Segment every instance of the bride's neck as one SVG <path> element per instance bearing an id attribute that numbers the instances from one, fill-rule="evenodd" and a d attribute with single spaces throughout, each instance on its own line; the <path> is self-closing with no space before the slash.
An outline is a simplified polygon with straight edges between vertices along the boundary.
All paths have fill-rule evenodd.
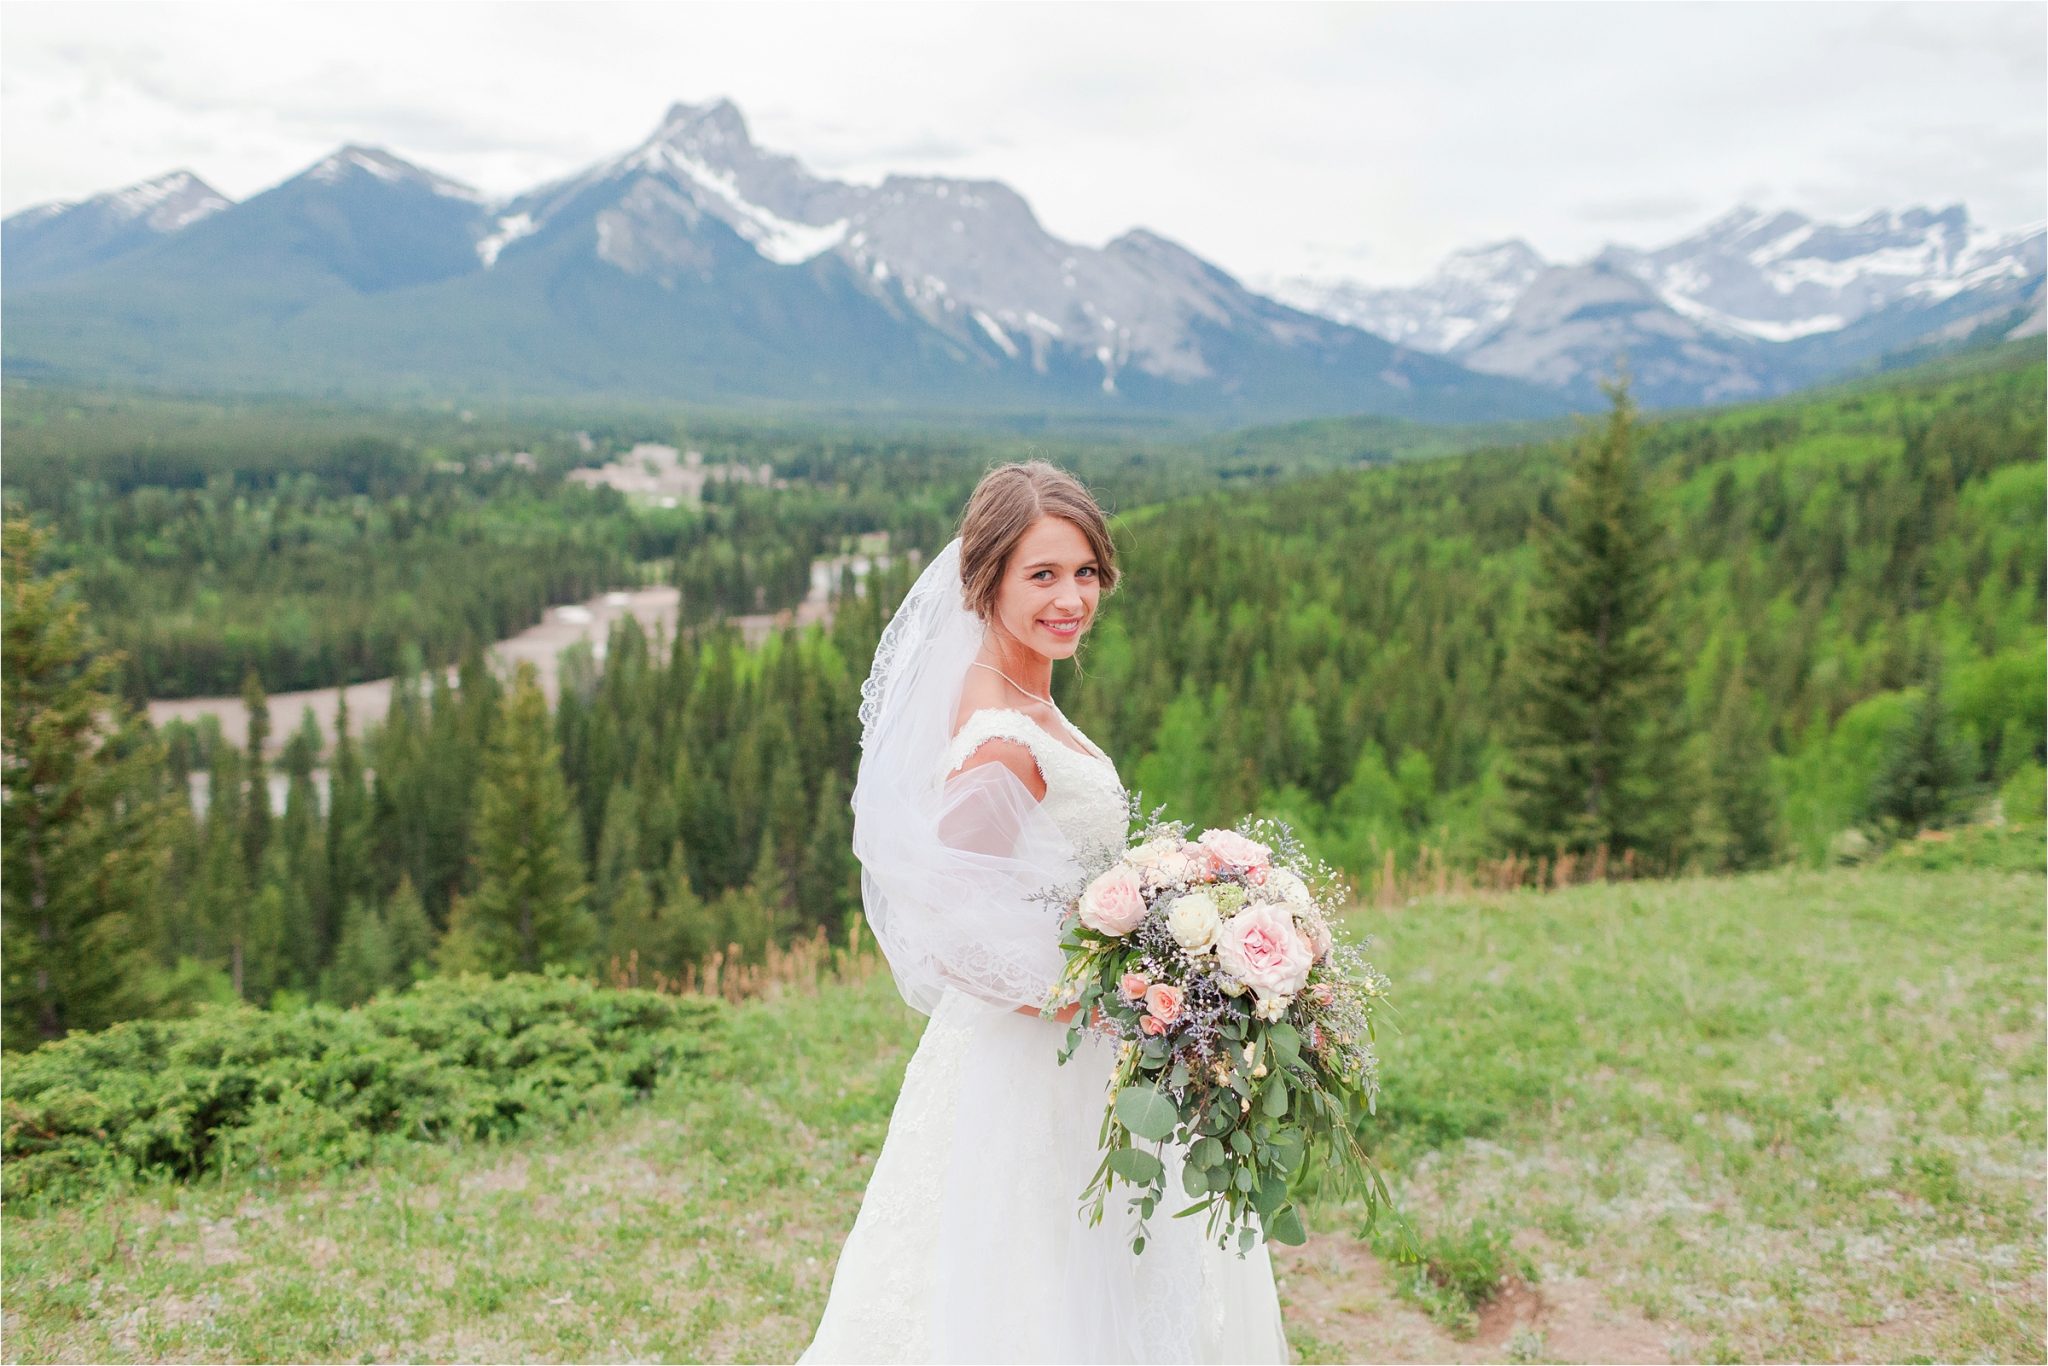
<path id="1" fill-rule="evenodd" d="M 994 668 L 1014 683 L 1032 692 L 1038 700 L 1051 697 L 1052 658 L 1020 643 L 990 639 L 985 641 L 977 656 L 978 661 Z"/>

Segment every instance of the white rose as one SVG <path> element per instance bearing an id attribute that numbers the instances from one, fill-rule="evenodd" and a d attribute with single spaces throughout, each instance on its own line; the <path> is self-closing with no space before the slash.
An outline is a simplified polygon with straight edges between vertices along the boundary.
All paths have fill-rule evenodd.
<path id="1" fill-rule="evenodd" d="M 1127 850 L 1123 856 L 1125 861 L 1142 870 L 1157 865 L 1169 855 L 1179 855 L 1182 851 L 1181 841 L 1165 838 L 1159 838 L 1142 843 Z"/>
<path id="2" fill-rule="evenodd" d="M 1127 851 L 1123 860 L 1141 873 L 1144 886 L 1149 890 L 1173 883 L 1182 883 L 1194 880 L 1204 871 L 1204 864 L 1189 855 L 1183 842 L 1162 838 L 1145 842 Z"/>
<path id="3" fill-rule="evenodd" d="M 1205 892 L 1191 892 L 1175 898 L 1168 907 L 1167 924 L 1177 943 L 1190 953 L 1202 953 L 1213 947 L 1223 920 L 1215 903 Z"/>
<path id="4" fill-rule="evenodd" d="M 1304 880 L 1292 871 L 1281 867 L 1269 868 L 1266 881 L 1262 888 L 1263 895 L 1260 899 L 1282 903 L 1299 912 L 1311 911 L 1314 907 L 1313 898 Z"/>

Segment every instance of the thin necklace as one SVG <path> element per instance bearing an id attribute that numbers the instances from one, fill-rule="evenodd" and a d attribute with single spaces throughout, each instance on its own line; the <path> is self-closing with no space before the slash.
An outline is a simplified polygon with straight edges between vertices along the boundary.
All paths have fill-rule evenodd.
<path id="1" fill-rule="evenodd" d="M 1049 696 L 1045 697 L 1041 697 L 1017 683 L 1001 670 L 977 660 L 972 662 L 975 666 L 987 668 L 997 673 L 1029 696 L 1036 700 L 1054 706 L 1057 711 L 1056 705 Z"/>

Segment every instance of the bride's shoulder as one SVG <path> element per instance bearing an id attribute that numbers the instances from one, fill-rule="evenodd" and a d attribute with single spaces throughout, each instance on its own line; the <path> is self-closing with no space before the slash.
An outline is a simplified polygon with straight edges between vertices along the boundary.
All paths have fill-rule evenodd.
<path id="1" fill-rule="evenodd" d="M 951 754 L 954 762 L 948 765 L 948 777 L 983 764 L 997 763 L 1012 771 L 1038 799 L 1045 795 L 1045 778 L 1035 750 L 1038 739 L 1030 714 L 1007 704 L 999 690 L 981 689 L 971 680 L 965 687 L 953 722 Z"/>

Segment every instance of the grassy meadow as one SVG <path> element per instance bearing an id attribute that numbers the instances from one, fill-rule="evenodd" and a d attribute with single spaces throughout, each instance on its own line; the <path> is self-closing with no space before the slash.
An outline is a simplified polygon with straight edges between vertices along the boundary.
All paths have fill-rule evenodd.
<path id="1" fill-rule="evenodd" d="M 1284 1312 L 1297 1361 L 1430 1360 L 2042 1360 L 2044 1297 L 2044 885 L 2037 834 L 2003 867 L 1922 867 L 1902 852 L 1867 867 L 1429 898 L 1351 917 L 1394 982 L 1398 1028 L 1383 1033 L 1382 1161 L 1428 1261 L 1401 1265 L 1351 1208 L 1308 1203 L 1309 1243 L 1274 1251 Z M 195 1186 L 129 1190 L 82 1204 L 9 1210 L 3 1256 L 7 1360 L 791 1360 L 809 1341 L 921 1025 L 870 958 L 866 975 L 739 1005 L 706 1066 L 658 1085 L 651 1100 L 603 1121 L 500 1144 L 413 1147 L 351 1172 L 288 1183 L 235 1174 Z"/>

